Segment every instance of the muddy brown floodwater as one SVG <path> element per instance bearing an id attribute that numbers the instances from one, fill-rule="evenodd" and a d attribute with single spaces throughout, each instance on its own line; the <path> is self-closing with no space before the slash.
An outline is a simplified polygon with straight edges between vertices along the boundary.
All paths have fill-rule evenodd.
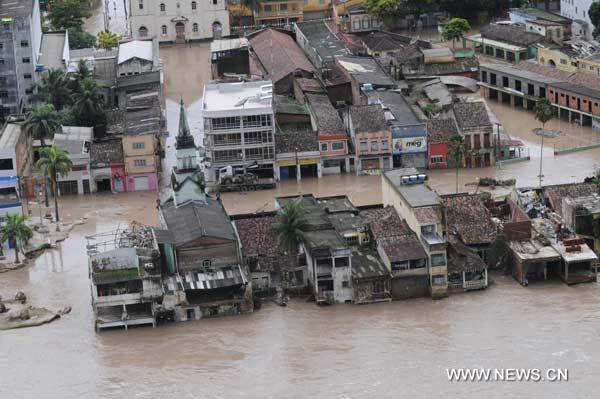
<path id="1" fill-rule="evenodd" d="M 556 281 L 522 287 L 509 277 L 494 275 L 495 283 L 488 290 L 452 296 L 443 300 L 419 299 L 363 306 L 341 305 L 324 307 L 294 299 L 286 309 L 268 304 L 253 314 L 146 328 L 94 333 L 84 236 L 110 229 L 118 224 L 131 222 L 154 223 L 156 218 L 153 194 L 128 193 L 63 199 L 62 207 L 66 220 L 88 215 L 88 224 L 75 227 L 70 238 L 55 250 L 47 252 L 28 268 L 0 275 L 0 293 L 5 295 L 23 288 L 33 305 L 44 305 L 56 309 L 70 304 L 72 312 L 53 323 L 39 327 L 0 332 L 1 398 L 25 399 L 36 398 L 297 398 L 316 397 L 339 398 L 437 398 L 441 393 L 450 398 L 583 398 L 596 392 L 600 363 L 600 308 L 600 287 L 596 284 L 568 287 Z M 445 372 L 450 367 L 523 368 L 568 368 L 569 382 L 475 383 L 448 382 Z"/>
<path id="2" fill-rule="evenodd" d="M 37 398 L 154 398 L 440 398 L 568 398 L 591 397 L 597 389 L 600 366 L 600 287 L 598 283 L 569 287 L 555 281 L 521 287 L 510 277 L 493 275 L 494 283 L 488 290 L 452 296 L 443 300 L 419 299 L 364 306 L 342 305 L 323 307 L 293 299 L 287 309 L 267 304 L 259 311 L 248 315 L 204 320 L 151 328 L 94 332 L 84 236 L 108 230 L 133 221 L 156 224 L 155 193 L 127 193 L 62 198 L 61 207 L 65 221 L 88 216 L 87 224 L 75 227 L 69 238 L 56 249 L 45 253 L 26 269 L 0 274 L 0 295 L 11 295 L 18 289 L 26 292 L 32 305 L 60 309 L 69 304 L 73 312 L 46 326 L 0 332 L 0 398 L 24 399 Z M 165 64 L 168 123 L 172 136 L 176 131 L 180 95 L 187 102 L 190 124 L 199 145 L 202 137 L 199 100 L 206 75 L 207 44 L 160 49 Z M 380 203 L 380 177 L 343 175 L 281 184 L 277 189 L 242 195 L 233 193 L 222 196 L 225 204 L 231 213 L 254 212 L 272 206 L 274 196 L 308 192 L 324 195 L 348 193 L 356 204 Z M 568 368 L 569 382 L 449 383 L 445 369 L 450 368 Z M 557 157 L 549 153 L 545 166 L 546 182 L 566 182 L 588 175 L 600 157 L 600 149 Z M 503 167 L 461 171 L 461 185 L 482 176 L 518 177 L 521 185 L 536 184 L 537 157 L 530 162 Z M 536 144 L 528 132 L 535 124 L 531 115 L 500 104 L 490 104 L 511 134 Z M 454 171 L 432 171 L 431 184 L 444 193 L 454 190 Z"/>

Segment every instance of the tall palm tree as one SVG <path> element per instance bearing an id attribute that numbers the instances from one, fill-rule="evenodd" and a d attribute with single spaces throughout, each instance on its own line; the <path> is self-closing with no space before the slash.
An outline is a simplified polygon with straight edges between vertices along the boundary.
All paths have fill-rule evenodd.
<path id="1" fill-rule="evenodd" d="M 45 140 L 54 138 L 54 133 L 61 127 L 61 117 L 52 104 L 44 104 L 42 105 L 34 106 L 31 111 L 27 114 L 27 118 L 24 124 L 26 131 L 33 139 L 40 140 L 42 147 L 45 147 Z"/>
<path id="2" fill-rule="evenodd" d="M 54 106 L 56 110 L 60 110 L 68 104 L 70 98 L 71 92 L 66 74 L 63 70 L 57 69 L 50 69 L 41 75 L 40 81 L 37 85 L 37 87 L 39 94 Z"/>
<path id="3" fill-rule="evenodd" d="M 46 176 L 51 179 L 54 198 L 57 229 L 58 230 L 59 215 L 58 204 L 58 191 L 57 180 L 59 175 L 65 178 L 72 169 L 73 164 L 66 151 L 58 148 L 54 145 L 40 149 L 40 158 L 36 163 L 36 168 L 44 168 Z"/>
<path id="4" fill-rule="evenodd" d="M 285 250 L 289 258 L 289 263 L 293 269 L 297 264 L 298 248 L 302 234 L 302 228 L 305 223 L 305 212 L 301 203 L 297 201 L 290 201 L 285 203 L 278 213 L 279 220 L 274 227 L 279 239 L 280 243 Z M 288 268 L 282 268 L 282 283 L 284 291 L 288 288 L 289 282 Z"/>
<path id="5" fill-rule="evenodd" d="M 459 188 L 459 184 L 458 179 L 459 169 L 465 156 L 469 155 L 467 147 L 465 143 L 464 137 L 459 134 L 454 134 L 450 139 L 448 147 L 448 153 L 450 157 L 455 163 L 456 177 L 456 192 L 458 195 Z"/>
<path id="6" fill-rule="evenodd" d="M 103 111 L 103 96 L 99 93 L 97 84 L 92 78 L 85 78 L 81 83 L 79 91 L 74 94 L 75 101 L 73 105 L 73 109 L 74 115 L 80 125 L 89 127 L 94 125 L 102 115 Z"/>
<path id="7" fill-rule="evenodd" d="M 6 214 L 5 223 L 0 234 L 0 242 L 13 241 L 14 245 L 16 263 L 19 263 L 19 248 L 22 243 L 26 243 L 32 236 L 32 230 L 24 223 L 27 219 L 26 215 L 16 214 Z"/>

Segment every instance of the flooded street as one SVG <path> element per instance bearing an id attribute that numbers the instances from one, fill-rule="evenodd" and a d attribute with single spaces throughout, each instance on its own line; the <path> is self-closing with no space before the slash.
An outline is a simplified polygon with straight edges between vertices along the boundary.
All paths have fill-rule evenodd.
<path id="1" fill-rule="evenodd" d="M 286 309 L 268 304 L 254 314 L 205 320 L 158 327 L 108 331 L 96 335 L 93 328 L 84 236 L 135 220 L 144 223 L 155 223 L 154 195 L 133 193 L 63 199 L 62 207 L 67 219 L 88 215 L 88 224 L 75 228 L 68 239 L 58 249 L 45 253 L 30 267 L 0 275 L 0 294 L 7 295 L 18 289 L 25 289 L 33 304 L 43 304 L 53 309 L 68 305 L 74 307 L 71 313 L 47 326 L 0 332 L 2 383 L 0 387 L 0 397 L 21 398 L 258 398 L 304 398 L 312 395 L 339 398 L 436 398 L 441 391 L 450 397 L 478 398 L 484 395 L 490 398 L 534 397 L 555 398 L 582 398 L 595 391 L 600 349 L 597 332 L 600 327 L 600 287 L 596 284 L 568 287 L 556 281 L 522 287 L 509 277 L 494 275 L 495 284 L 485 291 L 452 296 L 443 300 L 421 299 L 363 306 L 343 305 L 322 307 L 294 299 Z M 569 383 L 451 383 L 446 380 L 447 367 L 569 368 Z"/>
<path id="2" fill-rule="evenodd" d="M 456 295 L 442 300 L 420 299 L 370 305 L 339 305 L 323 308 L 296 298 L 285 308 L 267 304 L 253 314 L 152 327 L 94 333 L 85 237 L 134 221 L 151 225 L 157 225 L 156 192 L 63 197 L 60 202 L 64 219 L 69 221 L 88 216 L 87 224 L 75 227 L 67 240 L 56 249 L 45 252 L 30 266 L 0 275 L 0 294 L 4 297 L 23 289 L 32 304 L 57 309 L 72 305 L 72 312 L 57 321 L 38 327 L 0 332 L 1 398 L 21 399 L 120 398 L 308 398 L 439 398 L 441 392 L 449 398 L 588 398 L 596 391 L 600 361 L 600 285 L 596 283 L 570 287 L 554 280 L 522 288 L 513 278 L 493 274 L 494 283 L 485 291 Z M 180 97 L 184 100 L 191 129 L 198 145 L 202 144 L 201 106 L 202 86 L 209 78 L 209 43 L 160 47 L 165 71 L 166 109 L 170 134 L 163 170 L 168 172 L 173 162 L 173 139 L 177 132 Z M 243 194 L 227 193 L 221 197 L 229 213 L 249 213 L 273 209 L 275 196 L 310 192 L 318 196 L 347 193 L 356 205 L 381 203 L 381 177 L 345 175 L 281 182 L 276 189 Z M 518 186 L 537 185 L 539 141 L 530 131 L 539 125 L 530 114 L 493 101 L 489 105 L 512 137 L 522 139 L 531 149 L 531 161 L 489 168 L 460 170 L 460 187 L 476 182 L 478 177 L 518 178 Z M 569 382 L 473 383 L 448 381 L 445 370 L 452 367 L 471 368 L 568 368 Z M 591 174 L 600 161 L 600 149 L 554 157 L 551 144 L 544 149 L 545 184 L 577 181 Z M 442 193 L 454 192 L 455 170 L 430 171 L 430 184 Z M 598 134 L 555 120 L 547 125 L 568 132 L 568 137 Z"/>

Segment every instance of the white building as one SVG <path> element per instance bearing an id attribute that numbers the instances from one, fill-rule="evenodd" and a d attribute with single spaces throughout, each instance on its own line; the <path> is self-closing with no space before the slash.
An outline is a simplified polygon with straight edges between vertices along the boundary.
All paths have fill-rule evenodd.
<path id="1" fill-rule="evenodd" d="M 89 127 L 72 127 L 62 126 L 62 133 L 55 134 L 53 144 L 66 151 L 73 163 L 71 171 L 65 176 L 58 176 L 58 187 L 59 195 L 84 194 L 88 194 L 95 190 L 90 184 L 91 177 L 90 170 L 90 149 L 93 133 L 93 128 Z"/>
<path id="2" fill-rule="evenodd" d="M 591 4 L 597 0 L 561 0 L 560 5 L 560 14 L 565 17 L 569 18 L 573 20 L 572 29 L 572 35 L 581 35 L 581 37 L 588 40 L 592 39 L 592 34 L 594 27 L 589 17 L 588 12 Z"/>
<path id="3" fill-rule="evenodd" d="M 253 165 L 253 172 L 261 178 L 274 178 L 274 115 L 272 103 L 272 81 L 255 81 L 253 82 L 217 83 L 205 85 L 202 102 L 202 115 L 204 122 L 204 143 L 206 151 L 205 158 L 205 174 L 208 187 L 213 186 L 219 182 L 219 169 L 228 166 L 241 169 Z"/>
<path id="4" fill-rule="evenodd" d="M 19 180 L 18 176 L 24 176 L 28 174 L 31 164 L 31 140 L 22 128 L 22 123 L 18 122 L 13 123 L 7 122 L 0 130 L 0 222 L 3 220 L 6 214 L 15 213 L 22 213 L 21 200 L 19 194 Z"/>
<path id="5" fill-rule="evenodd" d="M 161 42 L 185 42 L 191 40 L 197 40 L 215 38 L 230 35 L 229 12 L 226 7 L 226 0 L 130 0 L 130 20 L 132 37 L 139 39 L 155 37 Z"/>

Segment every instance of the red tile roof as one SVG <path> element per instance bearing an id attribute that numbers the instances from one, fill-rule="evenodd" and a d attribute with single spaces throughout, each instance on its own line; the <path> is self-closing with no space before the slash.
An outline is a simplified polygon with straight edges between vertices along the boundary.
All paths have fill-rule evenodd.
<path id="1" fill-rule="evenodd" d="M 274 29 L 269 28 L 256 33 L 250 37 L 249 41 L 253 50 L 265 71 L 269 74 L 271 80 L 275 83 L 296 70 L 301 69 L 310 72 L 314 72 L 314 68 L 301 49 L 290 35 Z"/>

